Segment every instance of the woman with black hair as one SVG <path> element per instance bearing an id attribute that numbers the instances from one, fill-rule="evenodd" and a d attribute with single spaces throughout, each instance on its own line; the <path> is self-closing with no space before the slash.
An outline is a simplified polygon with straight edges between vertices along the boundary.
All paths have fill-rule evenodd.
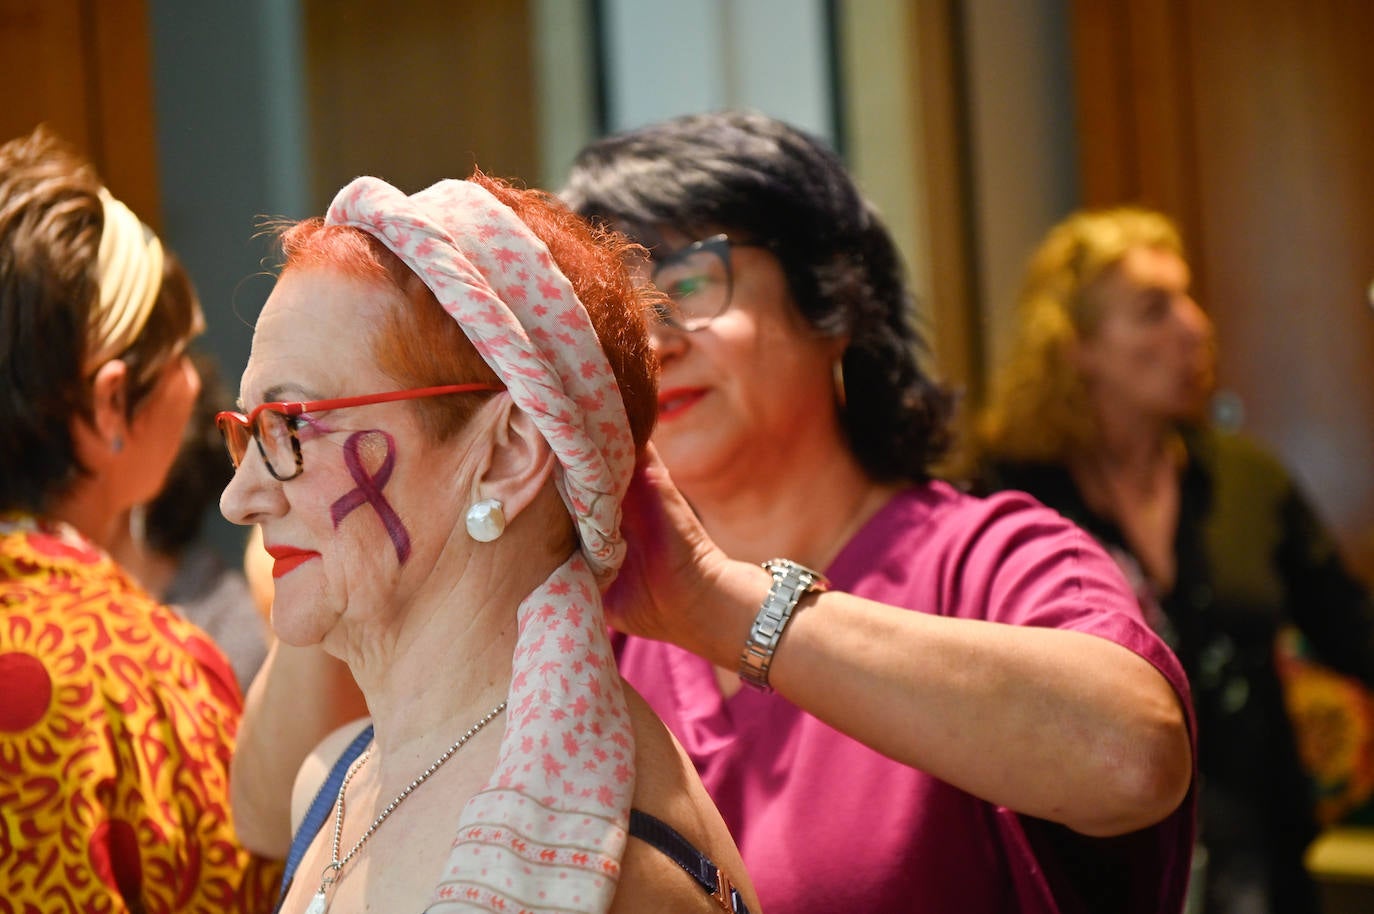
<path id="1" fill-rule="evenodd" d="M 629 634 L 618 653 L 623 672 L 681 740 L 738 841 L 765 911 L 1177 911 L 1183 902 L 1192 832 L 1190 721 L 1187 685 L 1176 659 L 1149 628 L 1111 560 L 1079 529 L 1019 493 L 978 500 L 930 477 L 929 467 L 947 445 L 950 398 L 917 364 L 920 341 L 895 244 L 834 153 L 813 137 L 763 115 L 730 112 L 684 117 L 598 141 L 580 153 L 563 196 L 577 211 L 627 232 L 652 252 L 645 271 L 667 297 L 653 336 L 661 367 L 656 453 L 641 473 L 626 523 L 631 555 L 609 601 L 613 625 Z"/>

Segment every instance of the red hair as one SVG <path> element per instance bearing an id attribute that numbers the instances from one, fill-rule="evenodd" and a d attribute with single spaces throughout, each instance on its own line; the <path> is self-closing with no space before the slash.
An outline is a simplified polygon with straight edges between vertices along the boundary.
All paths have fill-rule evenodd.
<path id="1" fill-rule="evenodd" d="M 477 171 L 468 179 L 484 188 L 516 214 L 544 244 L 584 305 L 617 380 L 637 448 L 643 449 L 655 422 L 657 410 L 657 363 L 650 346 L 646 317 L 656 293 L 651 287 L 635 283 L 627 267 L 631 257 L 643 256 L 643 249 L 615 231 L 592 226 L 547 192 L 524 189 Z M 284 259 L 283 269 L 318 267 L 333 269 L 360 280 L 387 284 L 398 290 L 414 307 L 391 309 L 372 337 L 373 353 L 380 367 L 407 388 L 474 381 L 496 382 L 496 375 L 477 353 L 456 321 L 444 311 L 426 285 L 386 246 L 362 230 L 347 226 L 328 226 L 318 216 L 277 229 Z M 481 400 L 465 396 L 414 400 L 429 430 L 441 440 L 461 427 Z"/>

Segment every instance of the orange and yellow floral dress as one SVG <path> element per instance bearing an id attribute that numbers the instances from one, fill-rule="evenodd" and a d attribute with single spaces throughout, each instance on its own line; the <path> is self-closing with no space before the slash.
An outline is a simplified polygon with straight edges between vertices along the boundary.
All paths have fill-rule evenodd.
<path id="1" fill-rule="evenodd" d="M 228 805 L 228 769 L 243 704 L 228 663 L 204 633 L 140 590 L 107 555 L 70 527 L 13 514 L 0 516 L 0 914 L 51 912 L 253 912 L 270 910 L 280 865 L 251 856 L 235 841 Z"/>

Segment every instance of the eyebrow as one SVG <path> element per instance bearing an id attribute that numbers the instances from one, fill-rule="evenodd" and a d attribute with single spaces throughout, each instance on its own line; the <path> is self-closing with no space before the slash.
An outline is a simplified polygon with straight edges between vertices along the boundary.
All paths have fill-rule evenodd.
<path id="1" fill-rule="evenodd" d="M 285 384 L 276 384 L 264 391 L 262 402 L 306 402 L 325 398 L 294 383 Z M 241 411 L 246 411 L 243 398 L 241 395 L 235 400 L 237 408 Z"/>

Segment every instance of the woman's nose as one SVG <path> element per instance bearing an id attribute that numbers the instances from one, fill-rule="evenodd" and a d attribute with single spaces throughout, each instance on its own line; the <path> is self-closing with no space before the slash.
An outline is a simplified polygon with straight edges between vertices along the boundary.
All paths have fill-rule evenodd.
<path id="1" fill-rule="evenodd" d="M 660 320 L 653 320 L 649 327 L 650 342 L 653 349 L 660 362 L 680 354 L 686 345 L 687 332 L 681 328 Z"/>
<path id="2" fill-rule="evenodd" d="M 1191 296 L 1186 295 L 1181 297 L 1180 308 L 1180 313 L 1184 327 L 1192 336 L 1201 341 L 1209 340 L 1213 333 L 1212 323 L 1206 313 Z"/>
<path id="3" fill-rule="evenodd" d="M 231 522 L 240 525 L 249 525 L 260 523 L 263 519 L 283 514 L 284 498 L 280 483 L 271 476 L 256 446 L 250 443 L 223 492 L 220 499 L 220 509 L 223 516 Z"/>

